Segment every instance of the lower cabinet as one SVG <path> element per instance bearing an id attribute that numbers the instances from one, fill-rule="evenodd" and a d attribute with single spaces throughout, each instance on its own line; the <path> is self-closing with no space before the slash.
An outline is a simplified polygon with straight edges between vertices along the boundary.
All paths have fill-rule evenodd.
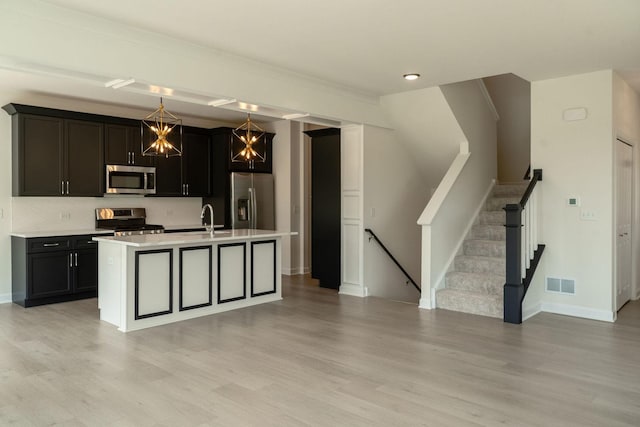
<path id="1" fill-rule="evenodd" d="M 97 244 L 91 240 L 91 234 L 81 236 L 66 236 L 46 238 L 30 238 L 12 237 L 12 301 L 24 307 L 28 307 L 45 304 L 93 297 L 97 296 Z"/>

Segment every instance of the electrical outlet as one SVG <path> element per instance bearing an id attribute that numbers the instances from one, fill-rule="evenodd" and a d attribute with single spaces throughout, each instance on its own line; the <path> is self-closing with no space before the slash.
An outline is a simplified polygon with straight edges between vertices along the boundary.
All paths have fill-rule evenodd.
<path id="1" fill-rule="evenodd" d="M 370 214 L 371 218 L 374 218 L 376 214 L 375 206 L 374 208 L 373 206 L 370 210 Z"/>
<path id="2" fill-rule="evenodd" d="M 71 215 L 70 212 L 60 212 L 59 219 L 60 217 L 60 220 L 66 221 L 71 219 Z"/>

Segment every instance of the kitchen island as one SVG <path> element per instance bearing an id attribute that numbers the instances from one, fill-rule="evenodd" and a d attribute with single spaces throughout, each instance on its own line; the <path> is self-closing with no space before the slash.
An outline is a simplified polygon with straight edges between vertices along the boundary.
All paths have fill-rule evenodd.
<path id="1" fill-rule="evenodd" d="M 282 299 L 281 298 L 281 238 L 296 233 L 267 230 L 242 229 L 217 231 L 213 237 L 207 232 L 170 233 L 115 237 L 98 236 L 93 238 L 98 242 L 98 304 L 100 312 L 100 319 L 117 326 L 120 331 L 127 332 Z"/>

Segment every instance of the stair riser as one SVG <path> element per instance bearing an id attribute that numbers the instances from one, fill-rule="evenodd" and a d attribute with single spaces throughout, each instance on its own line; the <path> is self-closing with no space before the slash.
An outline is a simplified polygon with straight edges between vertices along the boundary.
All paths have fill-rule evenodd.
<path id="1" fill-rule="evenodd" d="M 504 226 L 500 226 L 494 225 L 495 226 L 485 225 L 478 225 L 473 227 L 471 233 L 470 238 L 473 239 L 503 241 L 505 240 L 506 232 Z"/>
<path id="2" fill-rule="evenodd" d="M 504 279 L 490 279 L 485 276 L 460 277 L 460 275 L 451 274 L 446 276 L 445 281 L 445 285 L 447 289 L 453 289 L 461 291 L 465 291 L 495 295 L 503 295 Z"/>
<path id="3" fill-rule="evenodd" d="M 487 225 L 505 225 L 505 211 L 481 211 L 478 220 L 478 224 Z"/>
<path id="4" fill-rule="evenodd" d="M 504 259 L 494 258 L 479 259 L 475 258 L 457 257 L 455 260 L 455 271 L 478 273 L 489 273 L 499 275 L 505 275 L 505 263 Z"/>
<path id="5" fill-rule="evenodd" d="M 437 306 L 439 308 L 445 309 L 498 318 L 503 318 L 503 305 L 501 299 L 497 297 L 476 298 L 469 295 L 462 296 L 449 293 L 444 290 L 438 292 L 436 296 Z"/>
<path id="6" fill-rule="evenodd" d="M 487 241 L 469 240 L 464 241 L 464 248 L 463 250 L 465 255 L 479 256 L 496 257 L 505 257 L 506 250 L 506 246 L 504 241 Z"/>

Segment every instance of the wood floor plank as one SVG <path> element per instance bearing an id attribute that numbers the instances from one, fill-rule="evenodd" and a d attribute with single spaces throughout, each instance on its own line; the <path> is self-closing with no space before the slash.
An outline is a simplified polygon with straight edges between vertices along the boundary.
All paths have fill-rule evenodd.
<path id="1" fill-rule="evenodd" d="M 632 301 L 622 309 L 615 324 L 541 313 L 520 325 L 505 324 L 500 320 L 441 310 L 420 310 L 415 305 L 374 298 L 361 299 L 320 288 L 308 276 L 283 276 L 283 301 L 251 307 L 126 334 L 99 320 L 95 299 L 23 309 L 13 304 L 0 305 L 0 425 L 36 426 L 53 425 L 84 426 L 337 426 L 498 426 L 635 426 L 640 418 L 640 301 Z"/>

